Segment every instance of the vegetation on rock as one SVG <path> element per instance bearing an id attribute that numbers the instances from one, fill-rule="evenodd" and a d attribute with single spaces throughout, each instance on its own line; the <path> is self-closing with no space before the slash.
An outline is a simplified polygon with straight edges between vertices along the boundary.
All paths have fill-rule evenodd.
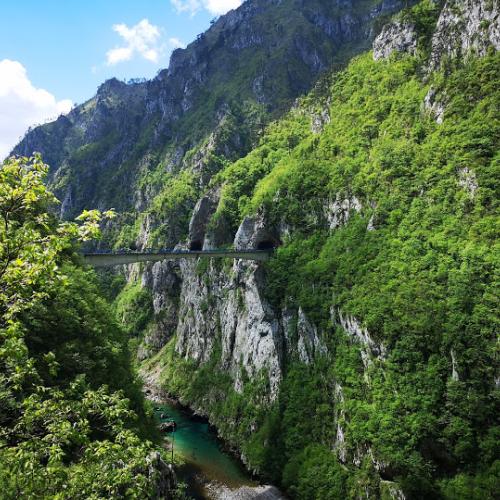
<path id="1" fill-rule="evenodd" d="M 94 273 L 81 268 L 75 244 L 98 236 L 101 216 L 97 211 L 85 212 L 80 218 L 80 224 L 58 221 L 50 212 L 57 200 L 43 183 L 48 169 L 39 156 L 6 160 L 0 168 L 0 480 L 2 498 L 140 498 L 155 497 L 158 472 L 152 465 L 150 455 L 155 448 L 137 423 L 138 415 L 144 416 L 143 401 L 139 386 L 131 369 L 128 340 L 115 320 L 109 305 L 100 297 Z"/>
<path id="2" fill-rule="evenodd" d="M 266 288 L 269 301 L 277 309 L 301 307 L 320 330 L 329 354 L 306 367 L 295 358 L 287 360 L 278 399 L 274 404 L 261 398 L 266 392 L 257 378 L 245 383 L 241 394 L 234 391 L 232 378 L 224 374 L 216 349 L 209 364 L 179 360 L 172 349 L 157 356 L 165 362 L 164 386 L 196 407 L 204 409 L 226 438 L 241 449 L 250 466 L 285 486 L 294 498 L 352 498 L 365 492 L 371 497 L 382 497 L 388 489 L 387 480 L 397 483 L 407 498 L 493 498 L 498 488 L 498 391 L 495 387 L 498 278 L 498 181 L 500 125 L 498 114 L 500 101 L 499 54 L 493 53 L 483 58 L 448 62 L 442 70 L 423 81 L 420 57 L 394 56 L 389 60 L 374 62 L 370 53 L 355 59 L 344 72 L 335 74 L 286 117 L 268 129 L 257 150 L 223 170 L 213 183 L 223 183 L 222 198 L 214 220 L 227 219 L 234 231 L 244 216 L 263 211 L 270 225 L 289 228 L 289 235 L 267 267 Z M 383 355 L 370 355 L 366 364 L 361 353 L 368 348 L 339 326 L 339 313 L 357 319 Z M 440 125 L 422 103 L 430 88 L 447 101 L 444 120 Z M 329 228 L 328 206 L 355 199 L 344 212 L 344 219 Z M 330 118 L 319 133 L 311 128 L 311 117 L 326 112 Z"/>
<path id="3" fill-rule="evenodd" d="M 80 188 L 83 173 L 97 165 L 105 183 L 84 186 L 76 203 L 116 202 L 127 212 L 105 232 L 110 245 L 163 247 L 187 242 L 189 219 L 201 195 L 221 196 L 206 230 L 223 233 L 220 244 L 229 244 L 247 216 L 259 219 L 281 244 L 270 261 L 261 267 L 201 262 L 193 266 L 137 268 L 149 279 L 131 284 L 106 276 L 117 313 L 129 335 L 155 337 L 152 350 L 144 349 L 143 371 L 156 375 L 164 389 L 209 418 L 225 439 L 241 453 L 250 469 L 281 485 L 296 499 L 375 498 L 490 499 L 498 495 L 500 478 L 498 407 L 498 182 L 500 162 L 500 55 L 493 49 L 459 58 L 443 53 L 431 64 L 436 24 L 445 2 L 426 0 L 399 15 L 399 29 L 411 25 L 416 38 L 410 55 L 401 52 L 375 61 L 371 52 L 354 58 L 345 70 L 327 75 L 282 118 L 263 129 L 273 113 L 308 86 L 302 79 L 291 89 L 280 65 L 277 77 L 268 81 L 276 101 L 254 100 L 259 49 L 247 47 L 239 55 L 254 52 L 258 55 L 235 69 L 235 79 L 225 79 L 232 58 L 222 49 L 221 70 L 209 75 L 211 93 L 200 90 L 192 101 L 177 94 L 171 100 L 189 110 L 179 114 L 174 138 L 169 121 L 162 122 L 158 110 L 141 122 L 139 117 L 145 90 L 158 107 L 166 73 L 147 85 L 128 86 L 112 80 L 70 118 L 88 125 L 104 109 L 100 132 L 64 157 L 53 139 L 75 125 L 62 120 L 28 135 L 22 147 L 42 141 L 59 164 L 54 186 Z M 57 222 L 46 211 L 53 199 L 40 181 L 45 171 L 38 159 L 10 160 L 0 172 L 1 208 L 7 215 L 21 192 L 22 208 L 4 218 L 0 248 L 4 270 L 0 277 L 0 363 L 0 478 L 9 492 L 84 491 L 89 496 L 150 495 L 151 481 L 146 457 L 152 446 L 140 442 L 132 419 L 142 408 L 123 336 L 97 292 L 94 275 L 77 267 L 72 241 L 97 233 L 98 213 L 87 211 L 84 226 Z M 277 337 L 280 386 L 274 393 L 267 369 L 251 371 L 254 359 L 228 358 L 237 333 L 222 337 L 222 315 L 247 313 L 249 287 L 254 301 L 279 326 L 255 334 Z M 216 51 L 225 47 L 222 34 L 235 13 L 221 20 L 187 52 L 176 52 L 169 78 L 185 76 L 191 55 L 204 46 Z M 330 28 L 316 2 L 300 2 L 305 19 L 313 18 L 315 27 Z M 127 99 L 137 127 L 122 142 L 119 128 Z M 304 334 L 298 331 L 298 317 L 307 318 L 312 342 L 321 347 L 305 357 Z M 293 59 L 287 75 L 298 79 L 304 64 Z M 451 1 L 448 17 L 457 12 L 457 26 L 463 12 Z M 296 42 L 302 48 L 319 41 L 314 37 Z M 242 40 L 259 46 L 257 32 Z M 360 45 L 343 45 L 342 58 Z M 368 11 L 376 2 L 357 2 Z M 280 13 L 290 2 L 275 2 Z M 255 16 L 271 29 L 265 14 Z M 480 2 L 491 11 L 496 2 Z"/>

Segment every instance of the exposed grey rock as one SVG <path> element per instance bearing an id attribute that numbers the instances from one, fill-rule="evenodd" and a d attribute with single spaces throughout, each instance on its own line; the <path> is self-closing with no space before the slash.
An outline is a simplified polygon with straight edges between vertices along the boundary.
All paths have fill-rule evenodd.
<path id="1" fill-rule="evenodd" d="M 316 113 L 312 115 L 312 120 L 311 129 L 313 133 L 318 134 L 322 132 L 324 128 L 331 120 L 328 108 L 324 108 L 320 113 Z"/>
<path id="2" fill-rule="evenodd" d="M 405 500 L 407 498 L 399 485 L 395 482 L 382 480 L 380 486 L 381 492 L 387 495 L 387 498 L 390 498 L 392 500 Z"/>
<path id="3" fill-rule="evenodd" d="M 258 264 L 239 261 L 235 261 L 229 276 L 210 267 L 206 276 L 199 276 L 196 271 L 196 262 L 185 262 L 181 264 L 183 282 L 180 303 L 176 350 L 182 356 L 201 362 L 207 361 L 212 354 L 216 335 L 220 334 L 222 346 L 221 366 L 234 376 L 236 390 L 242 390 L 241 382 L 238 378 L 242 368 L 252 378 L 261 373 L 266 373 L 270 384 L 270 399 L 276 398 L 281 374 L 282 344 L 278 318 L 262 296 L 261 290 L 263 285 Z M 210 282 L 210 288 L 207 287 L 206 282 Z"/>
<path id="4" fill-rule="evenodd" d="M 477 55 L 484 56 L 490 46 L 497 50 L 500 50 L 500 6 L 498 0 L 448 0 L 445 5 L 439 17 L 434 35 L 432 39 L 431 65 L 432 69 L 438 68 L 445 56 L 456 57 L 463 57 L 472 52 Z"/>
<path id="5" fill-rule="evenodd" d="M 361 355 L 364 366 L 366 370 L 371 364 L 372 358 L 376 358 L 380 360 L 384 360 L 387 354 L 385 346 L 380 343 L 376 343 L 371 337 L 366 328 L 363 328 L 357 319 L 351 316 L 343 314 L 342 312 L 338 311 L 337 316 L 338 314 L 339 323 L 350 336 L 359 343 L 361 351 Z"/>
<path id="6" fill-rule="evenodd" d="M 153 481 L 155 490 L 153 499 L 166 500 L 172 498 L 173 492 L 177 486 L 177 479 L 172 465 L 165 463 L 158 452 L 153 452 L 147 457 L 148 467 L 148 472 L 149 478 Z"/>
<path id="7" fill-rule="evenodd" d="M 268 374 L 270 385 L 270 398 L 274 399 L 277 395 L 278 388 L 281 377 L 282 348 L 278 320 L 266 300 L 262 297 L 261 290 L 263 285 L 257 264 L 240 261 L 236 261 L 233 266 L 233 272 L 235 276 L 234 288 L 230 292 L 227 299 L 221 306 L 221 326 L 223 342 L 223 349 L 222 358 L 225 365 L 234 375 L 238 372 L 241 366 L 252 379 L 259 373 L 264 372 Z M 244 286 L 238 289 L 238 284 Z"/>
<path id="8" fill-rule="evenodd" d="M 148 241 L 149 243 L 152 227 L 152 222 L 150 214 L 146 214 L 144 218 L 141 220 L 141 224 L 138 236 L 136 240 L 136 247 L 141 250 L 142 250 L 148 247 Z"/>
<path id="9" fill-rule="evenodd" d="M 256 99 L 259 104 L 266 104 L 268 101 L 264 88 L 264 75 L 262 74 L 256 77 L 252 83 L 252 90 L 254 95 Z"/>
<path id="10" fill-rule="evenodd" d="M 207 487 L 209 499 L 218 500 L 285 500 L 285 498 L 276 487 L 267 485 L 253 487 L 247 486 L 243 486 L 235 489 L 231 489 L 224 485 L 217 483 L 210 483 Z"/>
<path id="11" fill-rule="evenodd" d="M 60 212 L 60 216 L 63 220 L 65 218 L 67 213 L 68 214 L 72 212 L 73 206 L 72 188 L 70 186 L 67 190 L 63 200 L 61 204 Z"/>
<path id="12" fill-rule="evenodd" d="M 254 217 L 245 217 L 243 221 L 240 225 L 236 234 L 234 242 L 234 246 L 236 250 L 240 250 L 247 249 L 251 248 L 252 241 L 255 231 L 256 223 Z"/>
<path id="13" fill-rule="evenodd" d="M 258 215 L 251 217 L 245 217 L 238 230 L 234 240 L 234 246 L 236 250 L 257 249 L 262 243 L 269 243 L 275 246 L 279 245 L 279 237 L 276 230 L 268 226 L 264 213 L 260 212 Z"/>
<path id="14" fill-rule="evenodd" d="M 437 123 L 440 124 L 443 122 L 445 110 L 445 102 L 446 96 L 437 93 L 435 88 L 431 87 L 426 95 L 424 99 L 424 108 L 432 113 Z"/>
<path id="15" fill-rule="evenodd" d="M 335 419 L 337 427 L 336 436 L 333 447 L 333 450 L 337 455 L 339 459 L 342 463 L 347 463 L 347 449 L 345 441 L 345 432 L 343 427 L 341 423 L 345 417 L 345 413 L 343 408 L 344 400 L 344 393 L 343 388 L 340 384 L 336 383 L 335 386 L 335 394 L 336 408 L 340 408 L 340 411 L 337 410 L 337 414 Z"/>
<path id="16" fill-rule="evenodd" d="M 178 308 L 181 286 L 181 282 L 179 274 L 179 264 L 175 261 L 161 261 L 147 267 L 142 276 L 142 285 L 150 289 L 153 297 L 154 323 L 146 334 L 138 351 L 138 356 L 139 360 L 145 359 L 155 354 L 164 346 L 176 331 L 178 320 Z"/>
<path id="17" fill-rule="evenodd" d="M 177 338 L 176 349 L 178 354 L 188 359 L 190 358 L 198 362 L 205 362 L 209 360 L 212 353 L 217 328 L 216 317 L 213 310 L 209 305 L 209 301 L 214 300 L 217 293 L 218 283 L 214 280 L 210 291 L 207 286 L 208 279 L 197 273 L 197 261 L 181 261 L 180 266 L 181 270 L 182 282 L 178 314 L 178 322 L 176 326 Z"/>
<path id="18" fill-rule="evenodd" d="M 459 381 L 459 375 L 457 369 L 457 362 L 455 352 L 452 348 L 450 351 L 450 355 L 452 362 L 452 380 L 455 381 Z"/>
<path id="19" fill-rule="evenodd" d="M 395 12 L 403 6 L 403 0 L 380 0 L 355 4 L 351 1 L 319 2 L 314 3 L 291 0 L 247 0 L 238 8 L 219 18 L 210 28 L 187 47 L 173 51 L 168 67 L 151 80 L 125 83 L 113 78 L 98 88 L 97 95 L 54 122 L 31 130 L 15 150 L 16 154 L 31 155 L 33 151 L 39 151 L 50 166 L 49 182 L 60 199 L 64 199 L 68 186 L 72 188 L 72 204 L 65 204 L 65 217 L 72 217 L 88 207 L 114 208 L 119 211 L 146 211 L 161 183 L 144 183 L 143 173 L 152 171 L 161 165 L 167 173 L 175 174 L 186 168 L 192 168 L 201 178 L 202 187 L 206 187 L 215 170 L 210 170 L 210 161 L 197 161 L 197 155 L 220 125 L 219 111 L 234 101 L 263 103 L 262 125 L 286 111 L 293 100 L 309 90 L 321 73 L 332 65 L 345 60 L 354 52 L 362 52 L 372 41 L 376 18 Z M 222 151 L 214 151 L 214 155 L 231 161 L 246 154 L 258 141 L 259 128 L 249 124 L 249 115 L 244 111 L 235 114 L 234 138 L 216 141 Z M 65 184 L 53 183 L 55 174 L 60 168 L 65 171 Z M 154 221 L 155 228 L 164 221 Z M 207 95 L 213 95 L 216 99 L 207 99 Z M 195 131 L 190 123 L 196 123 Z"/>
<path id="20" fill-rule="evenodd" d="M 302 308 L 299 308 L 297 321 L 298 347 L 299 358 L 303 363 L 308 364 L 312 363 L 316 357 L 327 354 L 327 348 L 319 339 L 317 328 L 312 324 L 310 322 L 306 316 Z"/>
<path id="21" fill-rule="evenodd" d="M 385 59 L 395 52 L 406 53 L 411 55 L 415 55 L 417 50 L 417 35 L 415 27 L 412 23 L 404 22 L 397 20 L 384 27 L 382 31 L 375 40 L 373 44 L 373 56 L 375 60 Z"/>
<path id="22" fill-rule="evenodd" d="M 352 211 L 361 211 L 362 207 L 361 201 L 355 196 L 342 198 L 339 193 L 334 200 L 330 200 L 325 207 L 325 214 L 330 230 L 336 229 L 344 225 L 348 222 Z"/>
<path id="23" fill-rule="evenodd" d="M 367 231 L 373 231 L 376 229 L 375 224 L 375 219 L 374 215 L 372 215 L 369 220 L 367 227 Z"/>
<path id="24" fill-rule="evenodd" d="M 459 170 L 459 184 L 468 194 L 471 199 L 473 199 L 479 186 L 475 172 L 467 167 L 465 167 Z"/>
<path id="25" fill-rule="evenodd" d="M 195 244 L 199 244 L 204 248 L 205 237 L 210 219 L 216 210 L 218 199 L 218 192 L 213 192 L 203 197 L 198 201 L 193 211 L 189 226 L 189 238 L 191 245 Z"/>
<path id="26" fill-rule="evenodd" d="M 297 329 L 297 310 L 287 307 L 285 307 L 281 312 L 281 322 L 283 335 L 284 349 L 287 352 L 292 352 L 294 345 L 294 339 L 296 335 Z"/>
<path id="27" fill-rule="evenodd" d="M 339 459 L 342 463 L 346 463 L 347 457 L 347 450 L 345 442 L 345 433 L 343 428 L 338 422 L 337 424 L 336 439 L 334 447 L 334 452 L 335 450 Z"/>

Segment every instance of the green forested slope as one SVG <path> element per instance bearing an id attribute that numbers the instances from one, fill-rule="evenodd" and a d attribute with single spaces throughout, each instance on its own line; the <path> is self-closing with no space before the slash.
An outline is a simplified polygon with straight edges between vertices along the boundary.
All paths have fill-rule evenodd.
<path id="1" fill-rule="evenodd" d="M 83 215 L 81 225 L 58 222 L 48 211 L 56 200 L 43 184 L 47 169 L 39 157 L 6 160 L 0 167 L 0 489 L 2 499 L 55 498 L 79 499 L 100 498 L 140 498 L 157 497 L 156 481 L 160 471 L 155 472 L 150 456 L 154 448 L 139 424 L 138 415 L 145 419 L 142 396 L 132 371 L 126 337 L 114 319 L 110 307 L 100 296 L 94 272 L 81 269 L 75 251 L 77 241 L 95 237 L 98 233 L 99 214 L 93 211 Z"/>
<path id="2" fill-rule="evenodd" d="M 262 212 L 271 227 L 288 227 L 288 234 L 266 270 L 266 291 L 273 307 L 301 307 L 321 330 L 329 354 L 307 366 L 288 358 L 278 401 L 270 407 L 262 404 L 261 394 L 266 392 L 266 380 L 247 383 L 243 394 L 234 393 L 231 379 L 217 370 L 220 353 L 215 352 L 211 363 L 198 367 L 176 357 L 171 344 L 152 361 L 165 364 L 164 383 L 173 393 L 208 411 L 225 436 L 242 449 L 250 465 L 285 485 L 294 498 L 315 499 L 388 496 L 393 480 L 401 486 L 407 498 L 494 498 L 499 486 L 497 357 L 498 307 L 498 195 L 500 120 L 500 56 L 492 51 L 487 57 L 446 62 L 439 72 L 427 75 L 425 44 L 417 57 L 401 56 L 375 62 L 370 54 L 356 58 L 346 70 L 324 82 L 283 120 L 271 126 L 256 150 L 223 170 L 214 181 L 223 185 L 223 195 L 212 224 L 225 220 L 235 229 L 245 215 Z M 338 310 L 362 324 L 383 354 L 363 365 L 362 348 L 338 323 Z M 354 199 L 347 223 L 329 231 L 326 210 L 333 200 Z M 446 107 L 441 125 L 423 103 L 431 86 Z M 331 120 L 318 133 L 311 130 L 311 119 L 327 109 Z M 344 454 L 340 461 L 337 423 L 342 430 Z"/>

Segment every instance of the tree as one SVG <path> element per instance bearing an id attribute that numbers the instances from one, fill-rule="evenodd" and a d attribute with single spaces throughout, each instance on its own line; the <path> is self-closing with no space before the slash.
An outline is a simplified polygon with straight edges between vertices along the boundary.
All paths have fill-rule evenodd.
<path id="1" fill-rule="evenodd" d="M 150 442 L 141 440 L 136 431 L 137 413 L 131 409 L 130 398 L 138 399 L 138 391 L 130 367 L 126 340 L 120 333 L 109 307 L 98 294 L 93 273 L 79 267 L 76 244 L 99 236 L 99 225 L 102 217 L 113 217 L 113 212 L 86 211 L 78 219 L 78 223 L 59 221 L 51 212 L 57 201 L 44 183 L 48 168 L 38 155 L 31 158 L 10 158 L 0 167 L 0 484 L 3 498 L 110 498 L 146 498 L 154 496 L 156 472 L 149 457 L 154 448 Z M 113 372 L 121 373 L 121 381 L 113 380 Z M 113 384 L 111 390 L 107 384 L 110 380 Z M 121 382 L 123 390 L 116 390 Z M 73 322 L 74 328 L 66 327 Z"/>

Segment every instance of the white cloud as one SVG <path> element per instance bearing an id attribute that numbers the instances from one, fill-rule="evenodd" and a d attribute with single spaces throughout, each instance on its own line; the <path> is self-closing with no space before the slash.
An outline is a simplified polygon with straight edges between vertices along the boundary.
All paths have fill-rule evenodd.
<path id="1" fill-rule="evenodd" d="M 161 49 L 158 44 L 160 37 L 160 31 L 158 27 L 151 24 L 147 19 L 143 19 L 137 24 L 129 28 L 126 24 L 116 24 L 111 28 L 118 33 L 125 43 L 125 45 L 111 49 L 107 53 L 107 64 L 111 65 L 130 60 L 136 55 L 138 55 L 156 64 L 160 58 Z"/>
<path id="2" fill-rule="evenodd" d="M 25 67 L 17 61 L 5 59 L 0 61 L 0 160 L 6 157 L 28 128 L 55 118 L 59 115 L 69 112 L 73 103 L 69 100 L 57 101 L 55 97 L 46 90 L 34 87 L 27 75 Z"/>
<path id="3" fill-rule="evenodd" d="M 169 40 L 170 45 L 175 49 L 180 48 L 185 48 L 186 46 L 186 44 L 184 43 L 179 39 L 175 37 L 173 37 L 169 38 Z"/>
<path id="4" fill-rule="evenodd" d="M 230 10 L 239 7 L 243 2 L 243 0 L 170 0 L 178 12 L 187 12 L 194 14 L 203 8 L 215 15 L 220 15 L 224 14 Z"/>
<path id="5" fill-rule="evenodd" d="M 214 14 L 219 15 L 225 14 L 227 12 L 238 7 L 242 4 L 242 0 L 204 0 L 203 2 L 207 10 Z"/>
<path id="6" fill-rule="evenodd" d="M 202 6 L 200 0 L 171 0 L 172 4 L 178 12 L 189 12 L 193 14 L 200 10 Z"/>

